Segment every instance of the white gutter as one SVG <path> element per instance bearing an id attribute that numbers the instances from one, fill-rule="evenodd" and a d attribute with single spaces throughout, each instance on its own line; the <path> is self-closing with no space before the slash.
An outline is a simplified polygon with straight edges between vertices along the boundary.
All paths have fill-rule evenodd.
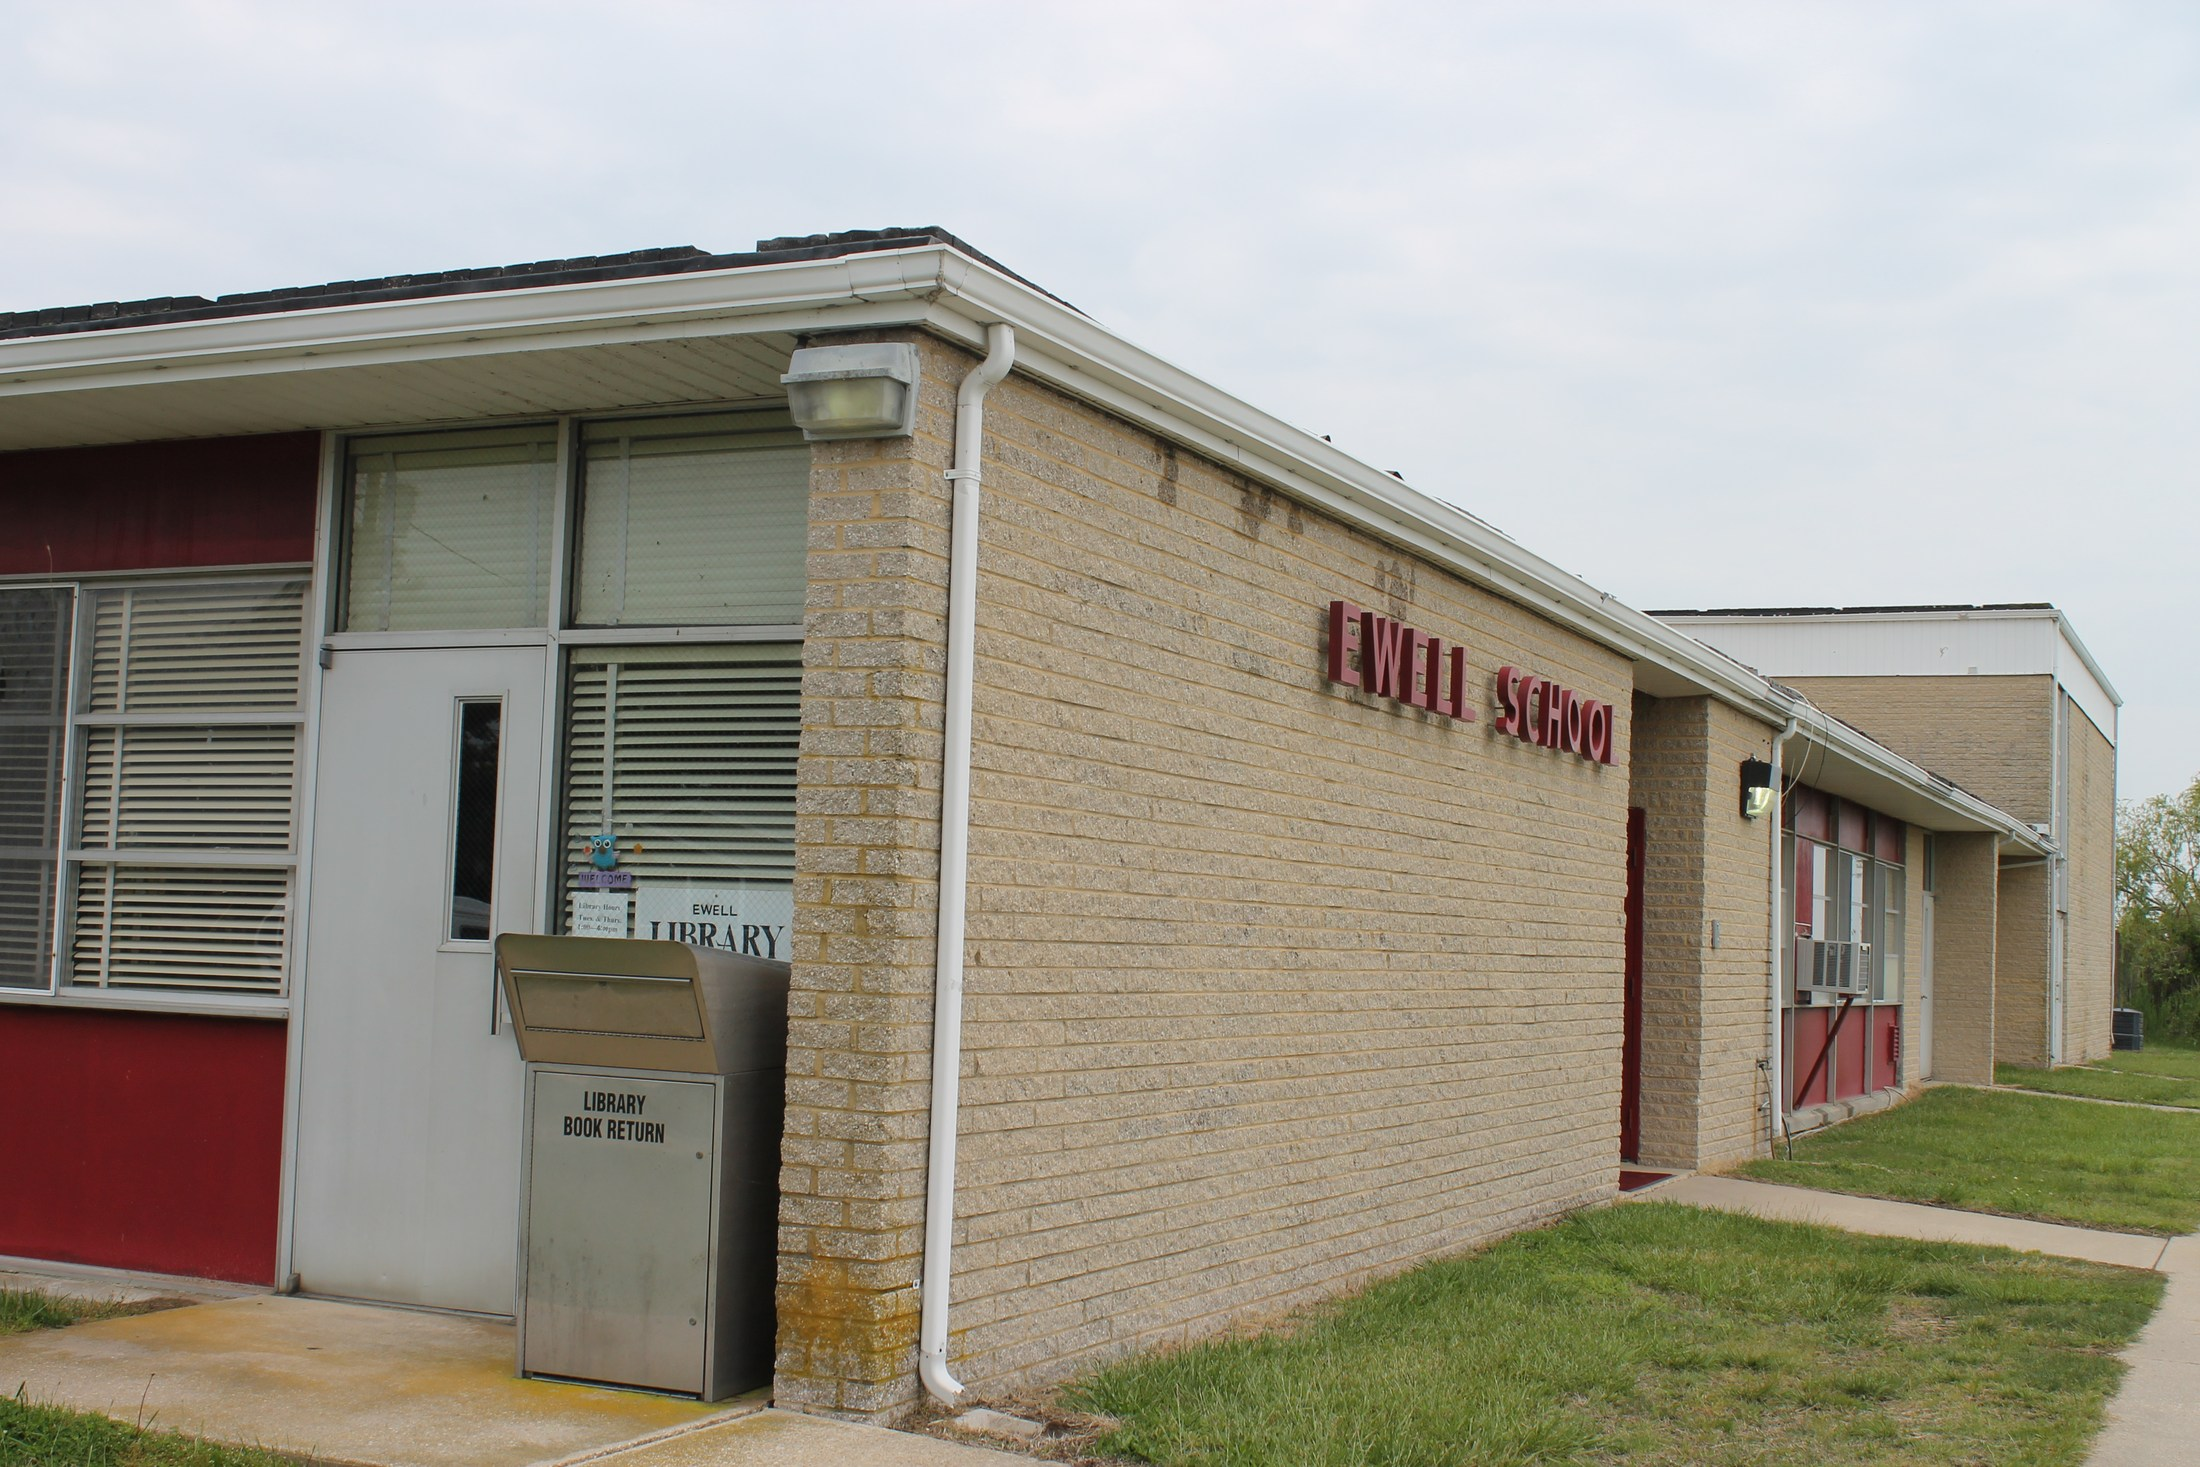
<path id="1" fill-rule="evenodd" d="M 1798 721 L 1792 716 L 1772 739 L 1769 759 L 1774 800 L 1770 810 L 1769 905 L 1769 956 L 1770 1038 L 1768 1054 L 1769 1098 L 1769 1145 L 1776 1148 L 1783 1129 L 1786 1095 L 1783 1059 L 1784 957 L 1792 936 L 1783 922 L 1784 869 L 1784 821 L 1783 744 L 1798 731 Z"/>
<path id="2" fill-rule="evenodd" d="M 330 306 L 0 340 L 0 397 L 305 370 L 461 357 L 519 349 L 623 343 L 711 334 L 735 335 L 770 329 L 819 329 L 818 310 L 877 302 L 893 308 L 867 317 L 866 324 L 903 324 L 922 318 L 922 302 L 952 285 L 974 263 L 949 249 L 864 252 L 830 259 Z"/>
<path id="3" fill-rule="evenodd" d="M 953 497 L 950 554 L 935 997 L 925 1234 L 922 1264 L 919 1375 L 927 1391 L 945 1405 L 956 1405 L 965 1390 L 948 1369 L 967 877 L 972 703 L 984 397 L 1015 361 L 1015 334 L 1010 326 L 994 323 L 987 330 L 988 355 L 965 376 L 958 391 L 953 468 L 948 471 Z"/>

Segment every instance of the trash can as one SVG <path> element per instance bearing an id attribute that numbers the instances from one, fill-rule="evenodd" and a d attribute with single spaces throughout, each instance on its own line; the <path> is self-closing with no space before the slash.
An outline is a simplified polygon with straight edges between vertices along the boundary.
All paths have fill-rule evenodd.
<path id="1" fill-rule="evenodd" d="M 518 1282 L 518 1367 L 521 1375 L 626 1386 L 715 1400 L 770 1381 L 774 1347 L 779 1155 L 783 1120 L 788 965 L 674 942 L 505 934 L 495 940 L 497 969 L 526 1071 Z"/>

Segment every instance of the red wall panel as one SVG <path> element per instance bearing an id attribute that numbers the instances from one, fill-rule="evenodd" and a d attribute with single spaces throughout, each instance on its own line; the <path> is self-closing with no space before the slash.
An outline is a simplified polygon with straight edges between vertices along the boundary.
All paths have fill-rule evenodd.
<path id="1" fill-rule="evenodd" d="M 1864 806 L 1844 799 L 1834 802 L 1836 820 L 1834 842 L 1844 849 L 1860 852 L 1867 851 L 1867 812 Z"/>
<path id="2" fill-rule="evenodd" d="M 1883 1089 L 1900 1083 L 1902 1072 L 1899 1037 L 1902 1011 L 1898 1005 L 1882 1005 L 1874 1008 L 1871 1052 L 1872 1080 L 1875 1089 Z"/>
<path id="3" fill-rule="evenodd" d="M 1788 1083 L 1792 1097 L 1791 1108 L 1804 1108 L 1822 1103 L 1829 1098 L 1831 1059 L 1824 1067 L 1816 1064 L 1825 1045 L 1831 1009 L 1826 1007 L 1807 1007 L 1788 1010 L 1790 1041 Z M 1814 1067 L 1818 1073 L 1812 1077 Z"/>
<path id="4" fill-rule="evenodd" d="M 1859 1003 L 1853 1007 L 1842 1022 L 1836 1037 L 1834 1060 L 1834 1099 L 1847 1099 L 1867 1093 L 1866 1059 L 1869 1049 L 1872 1010 Z"/>
<path id="5" fill-rule="evenodd" d="M 0 1114 L 7 1115 L 5 1183 L 0 1185 L 0 1254 L 263 1284 L 275 1282 L 286 1026 L 276 1021 L 0 1005 Z"/>
<path id="6" fill-rule="evenodd" d="M 301 433 L 20 452 L 0 455 L 0 574 L 57 574 L 90 571 L 311 561 L 319 458 L 319 435 Z"/>

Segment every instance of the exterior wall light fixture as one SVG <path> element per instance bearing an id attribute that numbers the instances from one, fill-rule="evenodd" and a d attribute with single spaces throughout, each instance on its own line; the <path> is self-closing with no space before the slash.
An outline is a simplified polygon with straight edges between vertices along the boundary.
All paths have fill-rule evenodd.
<path id="1" fill-rule="evenodd" d="M 1754 820 L 1764 815 L 1772 808 L 1775 793 L 1772 765 L 1764 760 L 1753 758 L 1742 761 L 1741 768 L 1741 814 L 1746 819 Z"/>
<path id="2" fill-rule="evenodd" d="M 781 382 L 788 388 L 790 413 L 808 441 L 908 436 L 913 433 L 917 394 L 918 356 L 913 343 L 884 343 L 808 347 L 795 350 Z"/>

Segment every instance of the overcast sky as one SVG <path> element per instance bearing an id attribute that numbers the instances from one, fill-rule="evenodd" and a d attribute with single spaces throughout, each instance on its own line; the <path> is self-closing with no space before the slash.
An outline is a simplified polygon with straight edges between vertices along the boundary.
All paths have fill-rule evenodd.
<path id="1" fill-rule="evenodd" d="M 2122 788 L 2127 798 L 2181 787 L 2200 770 L 2200 115 L 2200 6 L 2188 4 L 1561 4 L 894 3 L 123 3 L 0 0 L 0 309 L 237 290 L 673 244 L 731 251 L 784 232 L 938 223 L 1184 367 L 1489 520 L 1638 607 L 2051 600 L 2064 608 L 2125 697 Z"/>

